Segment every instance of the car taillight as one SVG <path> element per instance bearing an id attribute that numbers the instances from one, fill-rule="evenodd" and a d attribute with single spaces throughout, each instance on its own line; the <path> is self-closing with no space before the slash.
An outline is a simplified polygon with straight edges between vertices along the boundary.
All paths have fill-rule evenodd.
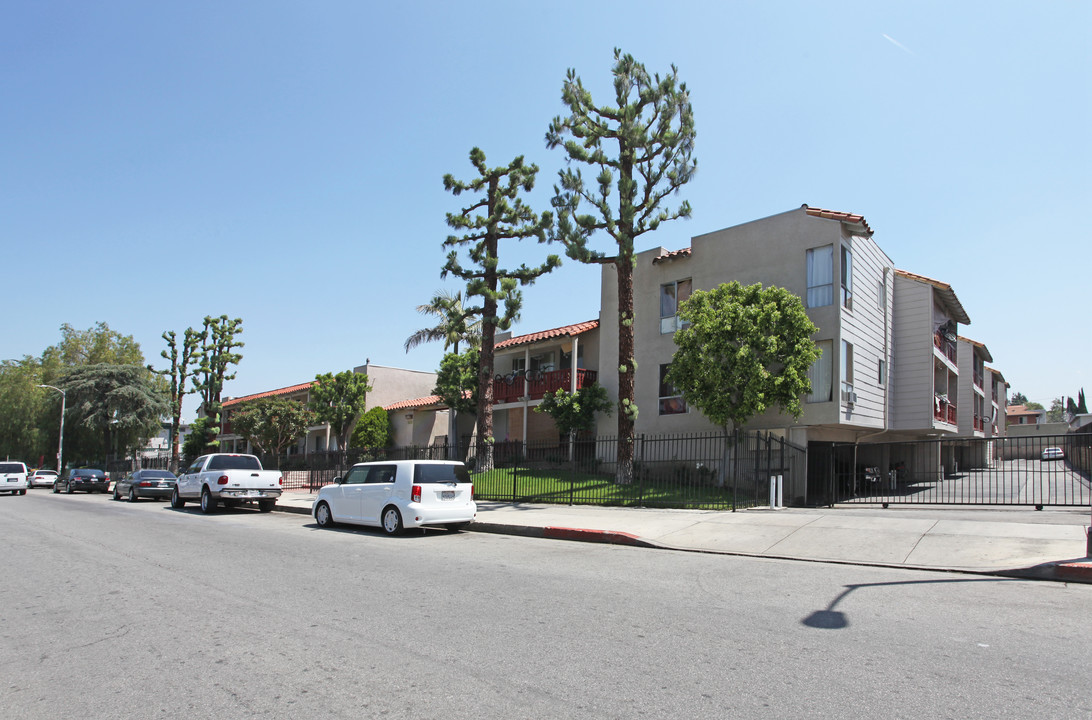
<path id="1" fill-rule="evenodd" d="M 421 502 L 422 489 L 420 485 L 413 485 L 411 493 L 411 502 Z"/>
<path id="2" fill-rule="evenodd" d="M 217 484 L 220 485 L 225 485 L 227 484 L 229 479 L 227 475 L 221 475 L 217 480 Z"/>
<path id="3" fill-rule="evenodd" d="M 278 478 L 278 485 L 283 486 L 283 476 Z"/>
<path id="4" fill-rule="evenodd" d="M 149 481 L 142 481 L 138 483 L 140 487 L 149 487 L 153 484 Z"/>
<path id="5" fill-rule="evenodd" d="M 470 500 L 473 500 L 474 496 L 474 487 L 472 483 L 470 486 Z"/>

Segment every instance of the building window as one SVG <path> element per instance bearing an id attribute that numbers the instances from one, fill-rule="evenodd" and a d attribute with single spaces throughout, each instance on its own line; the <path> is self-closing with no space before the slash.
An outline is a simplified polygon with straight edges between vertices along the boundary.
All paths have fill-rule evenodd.
<path id="1" fill-rule="evenodd" d="M 812 389 L 805 401 L 809 403 L 828 402 L 832 400 L 833 340 L 820 340 L 815 342 L 822 353 L 809 369 L 808 376 Z"/>
<path id="2" fill-rule="evenodd" d="M 841 367 L 842 401 L 855 402 L 854 388 L 853 383 L 853 345 L 843 339 L 841 346 L 842 351 L 841 356 Z"/>
<path id="3" fill-rule="evenodd" d="M 660 328 L 661 334 L 669 334 L 683 327 L 683 323 L 677 319 L 678 306 L 691 296 L 692 280 L 688 278 L 683 280 L 675 281 L 661 285 L 660 292 Z"/>
<path id="4" fill-rule="evenodd" d="M 886 375 L 887 369 L 885 360 L 882 359 L 878 361 L 878 383 L 881 387 L 886 384 Z"/>
<path id="5" fill-rule="evenodd" d="M 849 244 L 843 244 L 841 248 L 841 295 L 842 305 L 848 309 L 852 309 L 852 252 Z"/>
<path id="6" fill-rule="evenodd" d="M 659 415 L 666 415 L 687 413 L 687 406 L 680 393 L 666 379 L 667 374 L 670 364 L 661 364 L 659 368 Z"/>
<path id="7" fill-rule="evenodd" d="M 812 308 L 831 305 L 833 301 L 833 245 L 807 250 L 807 307 Z"/>

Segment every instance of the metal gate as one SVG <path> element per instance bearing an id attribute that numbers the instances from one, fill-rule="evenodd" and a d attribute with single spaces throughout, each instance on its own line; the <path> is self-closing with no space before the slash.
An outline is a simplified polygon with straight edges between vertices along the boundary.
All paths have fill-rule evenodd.
<path id="1" fill-rule="evenodd" d="M 1092 500 L 1090 464 L 1092 457 L 1092 434 L 1072 434 L 1056 436 L 984 438 L 950 438 L 912 442 L 855 444 L 809 443 L 809 486 L 814 504 L 853 503 L 884 504 L 1004 505 L 1025 506 L 1088 506 Z"/>

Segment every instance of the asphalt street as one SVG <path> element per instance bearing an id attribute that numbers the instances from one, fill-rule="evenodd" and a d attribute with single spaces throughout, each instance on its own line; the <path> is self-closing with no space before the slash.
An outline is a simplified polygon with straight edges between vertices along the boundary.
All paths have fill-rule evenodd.
<path id="1" fill-rule="evenodd" d="M 23 497 L 0 497 L 0 523 L 7 541 L 0 599 L 9 616 L 0 630 L 0 718 L 352 717 L 555 718 L 710 717 L 1089 717 L 1092 709 L 1086 670 L 1092 659 L 1086 624 L 1092 586 L 563 542 L 491 534 L 432 531 L 391 538 L 367 529 L 319 530 L 308 516 L 241 509 L 208 516 L 154 502 L 116 503 L 106 497 L 32 492 Z"/>

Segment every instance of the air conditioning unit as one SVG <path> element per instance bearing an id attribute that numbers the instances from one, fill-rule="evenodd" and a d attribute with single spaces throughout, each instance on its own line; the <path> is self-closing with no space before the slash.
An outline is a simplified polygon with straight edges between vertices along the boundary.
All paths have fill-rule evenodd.
<path id="1" fill-rule="evenodd" d="M 843 390 L 841 394 L 842 398 L 842 401 L 851 406 L 857 402 L 857 394 L 850 390 Z"/>

